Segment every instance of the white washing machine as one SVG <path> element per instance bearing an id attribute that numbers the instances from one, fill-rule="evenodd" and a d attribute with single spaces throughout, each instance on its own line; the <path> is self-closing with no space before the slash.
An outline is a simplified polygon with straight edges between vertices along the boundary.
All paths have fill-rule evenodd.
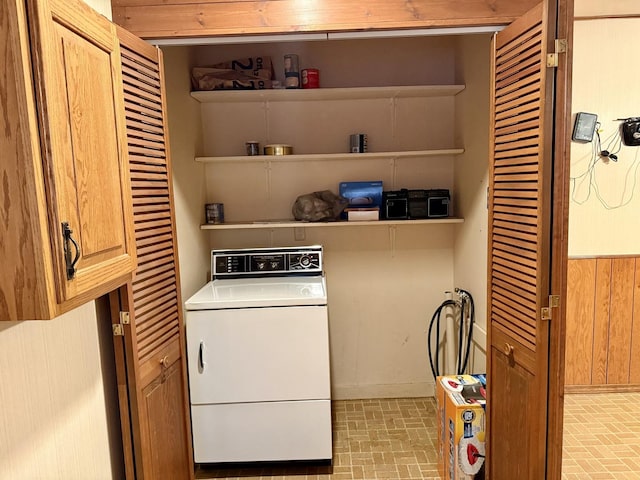
<path id="1" fill-rule="evenodd" d="M 332 455 L 331 409 L 328 324 L 326 284 L 322 268 L 322 246 L 284 248 L 212 250 L 212 280 L 186 302 L 186 334 L 194 455 L 195 463 L 309 460 L 330 460 Z"/>

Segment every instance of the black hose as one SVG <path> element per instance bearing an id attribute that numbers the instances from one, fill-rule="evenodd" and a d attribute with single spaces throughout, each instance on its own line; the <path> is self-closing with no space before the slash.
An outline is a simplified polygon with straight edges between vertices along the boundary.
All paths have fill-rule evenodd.
<path id="1" fill-rule="evenodd" d="M 430 365 L 432 373 L 436 379 L 440 375 L 439 362 L 440 325 L 440 316 L 442 311 L 446 306 L 458 304 L 453 300 L 446 300 L 437 308 L 433 315 L 429 325 L 427 337 L 427 342 Z M 434 324 L 436 325 L 435 354 L 435 363 L 434 360 L 434 353 L 431 346 L 432 340 L 432 335 Z"/>
<path id="2" fill-rule="evenodd" d="M 462 358 L 463 360 L 463 352 L 464 326 L 464 320 L 466 300 L 466 296 L 462 294 L 460 302 L 460 313 L 459 336 L 458 342 L 457 363 L 456 362 L 457 370 L 457 374 L 460 375 L 464 373 Z"/>
<path id="3" fill-rule="evenodd" d="M 460 323 L 458 345 L 457 374 L 462 375 L 467 368 L 469 360 L 475 320 L 475 306 L 473 298 L 469 292 L 465 290 L 457 288 L 456 292 L 460 294 L 461 298 L 460 304 L 453 300 L 446 300 L 438 306 L 433 315 L 429 324 L 427 338 L 427 342 L 430 366 L 435 379 L 440 373 L 439 352 L 440 344 L 440 319 L 443 309 L 448 306 L 460 306 Z M 469 306 L 469 324 L 466 341 L 466 346 L 464 340 L 464 331 L 465 313 L 467 302 Z M 435 345 L 435 356 L 432 347 L 432 336 L 434 325 L 436 330 Z"/>
<path id="4" fill-rule="evenodd" d="M 459 292 L 463 293 L 464 295 L 468 296 L 470 308 L 468 334 L 465 354 L 463 363 L 461 365 L 462 367 L 458 374 L 463 374 L 467 367 L 468 362 L 471 349 L 471 344 L 473 335 L 473 331 L 475 320 L 475 308 L 474 301 L 472 295 L 467 291 L 459 288 Z M 461 325 L 464 320 L 464 308 L 461 315 Z"/>

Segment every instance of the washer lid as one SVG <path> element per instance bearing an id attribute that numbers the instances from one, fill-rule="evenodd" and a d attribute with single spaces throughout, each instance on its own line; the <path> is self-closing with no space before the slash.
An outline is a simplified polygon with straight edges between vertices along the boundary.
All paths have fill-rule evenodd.
<path id="1" fill-rule="evenodd" d="M 185 309 L 190 310 L 204 310 L 219 309 L 265 307 L 327 305 L 326 285 L 324 276 L 301 277 L 277 277 L 228 279 L 211 281 L 185 302 Z"/>

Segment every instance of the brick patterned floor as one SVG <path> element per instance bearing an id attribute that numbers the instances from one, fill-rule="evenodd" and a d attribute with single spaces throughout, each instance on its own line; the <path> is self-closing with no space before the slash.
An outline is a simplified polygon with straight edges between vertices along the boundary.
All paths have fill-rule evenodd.
<path id="1" fill-rule="evenodd" d="M 640 393 L 616 393 L 614 394 L 573 394 L 565 396 L 563 463 L 563 480 L 640 480 Z"/>
<path id="2" fill-rule="evenodd" d="M 286 466 L 249 468 L 245 467 L 224 469 L 200 468 L 196 473 L 197 479 L 260 480 L 346 480 L 361 479 L 410 480 L 423 479 L 438 480 L 436 450 L 435 401 L 431 398 L 395 399 L 337 401 L 333 403 L 334 441 L 333 467 L 323 466 Z M 640 393 L 611 394 L 567 395 L 565 399 L 563 465 L 563 480 L 640 480 Z"/>
<path id="3" fill-rule="evenodd" d="M 348 480 L 357 479 L 414 480 L 421 479 L 438 480 L 436 449 L 437 439 L 435 402 L 433 398 L 384 399 L 337 401 L 333 402 L 333 467 L 323 466 L 287 466 L 248 468 L 244 467 L 223 469 L 201 468 L 196 472 L 196 478 L 201 479 L 217 478 L 251 480 Z"/>

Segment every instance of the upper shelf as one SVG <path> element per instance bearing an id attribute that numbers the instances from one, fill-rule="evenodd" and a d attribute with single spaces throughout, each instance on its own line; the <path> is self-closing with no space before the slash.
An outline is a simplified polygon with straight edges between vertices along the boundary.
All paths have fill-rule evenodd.
<path id="1" fill-rule="evenodd" d="M 195 161 L 203 163 L 251 162 L 271 161 L 280 162 L 297 162 L 325 160 L 361 160 L 385 158 L 413 158 L 435 156 L 460 155 L 464 153 L 464 149 L 438 149 L 436 150 L 402 151 L 392 152 L 343 153 L 309 154 L 275 155 L 235 156 L 200 157 L 196 157 Z"/>
<path id="2" fill-rule="evenodd" d="M 192 97 L 202 103 L 281 101 L 308 101 L 354 99 L 373 99 L 423 97 L 454 96 L 464 89 L 465 85 L 428 85 L 424 86 L 397 86 L 375 87 L 329 88 L 305 89 L 273 89 L 251 90 L 231 90 L 197 91 L 191 92 Z"/>

